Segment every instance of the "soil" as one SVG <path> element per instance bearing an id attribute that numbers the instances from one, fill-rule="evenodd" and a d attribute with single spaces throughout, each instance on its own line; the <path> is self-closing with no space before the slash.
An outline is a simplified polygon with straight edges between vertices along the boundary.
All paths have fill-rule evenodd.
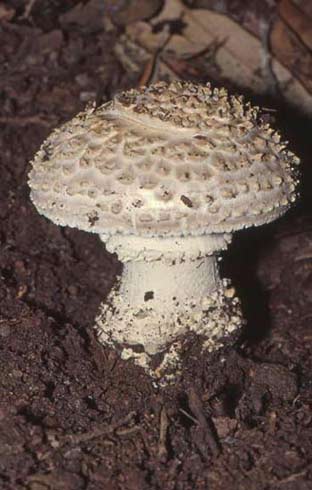
<path id="1" fill-rule="evenodd" d="M 0 52 L 1 144 L 0 210 L 0 301 L 0 486 L 2 490 L 116 490 L 197 490 L 201 489 L 306 490 L 312 488 L 312 333 L 312 210 L 311 124 L 310 120 L 273 100 L 254 100 L 278 111 L 269 113 L 302 160 L 302 196 L 296 208 L 273 225 L 238 233 L 222 264 L 223 274 L 232 278 L 242 300 L 248 324 L 239 341 L 224 352 L 208 356 L 202 355 L 196 338 L 190 338 L 185 354 L 183 372 L 175 384 L 159 389 L 140 368 L 121 360 L 115 352 L 98 344 L 92 326 L 99 305 L 112 286 L 121 267 L 115 256 L 109 255 L 97 237 L 76 230 L 58 227 L 38 215 L 30 201 L 27 179 L 31 158 L 51 129 L 80 111 L 88 100 L 106 101 L 117 90 L 135 85 L 137 81 L 129 78 L 114 55 L 113 46 L 120 27 L 105 30 L 98 16 L 86 9 L 83 15 L 75 10 L 76 1 L 45 0 L 35 2 L 27 16 L 24 1 L 1 2 Z M 128 2 L 106 3 L 113 13 Z"/>

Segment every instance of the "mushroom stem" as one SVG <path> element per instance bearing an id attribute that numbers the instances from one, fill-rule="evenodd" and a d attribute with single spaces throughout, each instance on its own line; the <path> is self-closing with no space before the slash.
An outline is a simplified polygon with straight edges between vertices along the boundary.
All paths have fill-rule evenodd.
<path id="1" fill-rule="evenodd" d="M 128 356 L 138 358 L 137 350 L 143 351 L 142 360 L 163 351 L 180 338 L 188 331 L 192 330 L 206 337 L 214 349 L 216 342 L 241 324 L 239 306 L 233 307 L 233 292 L 231 300 L 232 311 L 227 306 L 230 296 L 224 295 L 225 283 L 220 279 L 217 261 L 217 252 L 226 248 L 230 240 L 230 235 L 205 235 L 207 236 L 187 237 L 147 238 L 137 237 L 102 237 L 108 250 L 117 253 L 124 266 L 118 285 L 109 295 L 96 322 L 101 340 L 109 344 L 117 344 L 128 351 Z"/>
<path id="2" fill-rule="evenodd" d="M 143 305 L 163 315 L 171 315 L 173 311 L 176 312 L 184 309 L 186 303 L 203 297 L 220 287 L 220 281 L 216 257 L 215 254 L 195 260 L 171 261 L 161 259 L 153 262 L 139 261 L 135 262 L 133 261 L 125 263 L 121 278 L 119 291 L 125 303 L 131 305 L 134 309 Z"/>

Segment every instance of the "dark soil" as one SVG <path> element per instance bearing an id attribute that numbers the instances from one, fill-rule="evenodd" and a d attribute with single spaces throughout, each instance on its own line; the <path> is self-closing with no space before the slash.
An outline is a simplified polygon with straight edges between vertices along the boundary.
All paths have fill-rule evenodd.
<path id="1" fill-rule="evenodd" d="M 99 304 L 113 285 L 120 266 L 116 258 L 107 253 L 97 237 L 70 229 L 60 228 L 39 216 L 30 201 L 27 179 L 31 158 L 50 130 L 82 109 L 88 100 L 106 100 L 118 89 L 135 85 L 123 71 L 112 50 L 120 26 L 107 33 L 98 15 L 86 14 L 66 18 L 77 2 L 36 1 L 29 17 L 24 19 L 25 1 L 2 2 L 8 12 L 0 27 L 1 168 L 0 187 L 0 301 L 0 387 L 0 487 L 4 490 L 98 490 L 193 489 L 307 490 L 312 488 L 312 332 L 312 224 L 311 122 L 288 108 L 277 106 L 276 123 L 303 161 L 302 198 L 297 208 L 278 222 L 264 228 L 244 232 L 237 236 L 223 263 L 224 274 L 232 278 L 242 299 L 248 323 L 240 342 L 226 352 L 209 357 L 201 355 L 195 339 L 191 338 L 185 355 L 183 375 L 174 385 L 160 390 L 141 369 L 121 360 L 115 352 L 98 344 L 92 326 Z M 122 7 L 126 2 L 106 2 L 110 5 Z M 271 108 L 274 101 L 261 101 Z"/>

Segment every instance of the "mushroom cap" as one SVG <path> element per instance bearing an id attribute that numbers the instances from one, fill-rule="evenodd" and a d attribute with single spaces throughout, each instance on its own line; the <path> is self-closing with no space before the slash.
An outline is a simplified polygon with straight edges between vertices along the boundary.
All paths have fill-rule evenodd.
<path id="1" fill-rule="evenodd" d="M 281 143 L 279 134 L 259 118 L 259 109 L 245 103 L 241 97 L 229 96 L 225 89 L 213 89 L 208 85 L 175 81 L 170 83 L 160 82 L 148 87 L 122 92 L 111 101 L 99 107 L 90 107 L 53 132 L 42 145 L 34 159 L 29 177 L 32 199 L 39 212 L 58 224 L 71 226 L 109 236 L 119 233 L 147 236 L 174 236 L 232 232 L 238 229 L 271 221 L 285 212 L 296 198 L 297 173 L 294 169 L 300 160 Z"/>

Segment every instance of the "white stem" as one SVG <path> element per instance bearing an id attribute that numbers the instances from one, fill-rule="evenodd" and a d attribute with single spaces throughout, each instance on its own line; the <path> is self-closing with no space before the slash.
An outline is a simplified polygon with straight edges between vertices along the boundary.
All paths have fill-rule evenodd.
<path id="1" fill-rule="evenodd" d="M 102 305 L 102 311 L 97 320 L 97 327 L 102 341 L 111 345 L 119 344 L 128 352 L 130 357 L 139 357 L 135 350 L 144 351 L 143 355 L 144 359 L 164 350 L 188 331 L 192 330 L 208 339 L 213 346 L 216 338 L 220 338 L 231 331 L 237 323 L 237 318 L 232 322 L 224 292 L 224 283 L 219 276 L 216 252 L 227 247 L 230 237 L 226 235 L 211 235 L 200 237 L 149 238 L 131 237 L 104 238 L 109 251 L 118 253 L 119 258 L 124 262 L 124 268 L 117 288 L 111 292 L 106 303 Z"/>
<path id="2" fill-rule="evenodd" d="M 203 257 L 195 261 L 186 260 L 182 262 L 155 261 L 151 262 L 141 261 L 135 262 L 133 261 L 125 263 L 120 284 L 120 293 L 125 303 L 130 305 L 134 308 L 141 307 L 145 302 L 148 307 L 161 314 L 166 314 L 170 315 L 173 309 L 183 309 L 186 302 L 198 299 L 209 294 L 220 286 L 220 281 L 216 257 L 212 256 Z"/>

